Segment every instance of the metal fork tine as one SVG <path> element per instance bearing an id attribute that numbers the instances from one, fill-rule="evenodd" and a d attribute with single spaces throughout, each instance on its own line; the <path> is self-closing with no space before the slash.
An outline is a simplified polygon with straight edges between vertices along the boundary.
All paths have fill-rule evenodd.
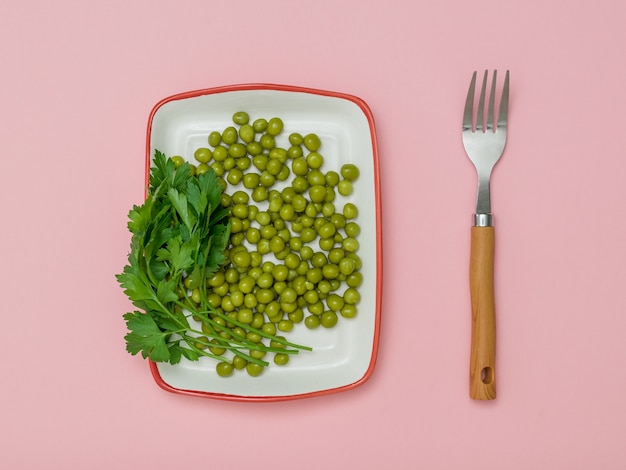
<path id="1" fill-rule="evenodd" d="M 478 108 L 476 120 L 476 129 L 484 131 L 485 130 L 484 123 L 484 115 L 485 97 L 487 82 L 488 75 L 488 71 L 485 70 L 479 98 Z"/>
<path id="2" fill-rule="evenodd" d="M 509 72 L 507 69 L 505 76 L 500 105 L 498 116 L 498 128 L 506 128 L 508 115 L 509 89 Z"/>
<path id="3" fill-rule="evenodd" d="M 463 117 L 463 130 L 473 130 L 473 115 L 474 99 L 476 79 L 477 73 L 474 71 L 471 81 L 466 100 Z"/>
<path id="4" fill-rule="evenodd" d="M 487 121 L 486 126 L 487 130 L 492 130 L 493 132 L 494 126 L 495 98 L 496 92 L 497 70 L 494 70 L 492 79 L 491 88 L 488 106 L 488 110 Z"/>

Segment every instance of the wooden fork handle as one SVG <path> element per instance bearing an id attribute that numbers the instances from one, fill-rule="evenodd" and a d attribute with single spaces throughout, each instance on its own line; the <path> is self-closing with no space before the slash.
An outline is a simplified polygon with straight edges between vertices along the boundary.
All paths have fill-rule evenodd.
<path id="1" fill-rule="evenodd" d="M 494 279 L 494 226 L 473 226 L 471 230 L 470 275 L 470 287 L 472 311 L 471 334 L 470 379 L 470 398 L 477 400 L 491 400 L 496 398 L 496 380 L 495 357 L 496 341 L 495 318 Z"/>

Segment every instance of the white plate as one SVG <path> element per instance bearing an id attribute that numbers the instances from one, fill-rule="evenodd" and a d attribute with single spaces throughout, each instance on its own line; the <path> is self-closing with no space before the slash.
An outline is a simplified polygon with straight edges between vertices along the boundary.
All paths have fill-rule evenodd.
<path id="1" fill-rule="evenodd" d="M 184 360 L 176 365 L 151 363 L 152 374 L 160 387 L 173 392 L 224 399 L 250 401 L 273 401 L 307 397 L 354 388 L 367 380 L 373 371 L 378 347 L 382 277 L 382 265 L 378 160 L 373 117 L 367 105 L 359 98 L 339 93 L 277 85 L 254 84 L 215 88 L 179 94 L 163 100 L 154 107 L 149 120 L 147 150 L 147 172 L 156 148 L 168 156 L 180 155 L 192 163 L 195 149 L 206 146 L 208 133 L 232 125 L 232 115 L 238 111 L 247 111 L 251 119 L 281 117 L 285 126 L 283 132 L 277 139 L 277 144 L 285 146 L 290 132 L 316 132 L 322 141 L 320 152 L 324 157 L 323 171 L 339 170 L 343 163 L 356 163 L 361 173 L 348 200 L 355 203 L 359 209 L 358 223 L 361 227 L 359 256 L 362 260 L 363 283 L 359 290 L 361 298 L 356 319 L 340 319 L 336 328 L 309 330 L 302 324 L 296 325 L 292 332 L 284 334 L 288 340 L 313 347 L 313 352 L 305 351 L 291 357 L 289 364 L 283 367 L 271 365 L 258 377 L 252 378 L 243 371 L 227 378 L 217 377 L 214 360 L 207 358 L 194 362 Z"/>

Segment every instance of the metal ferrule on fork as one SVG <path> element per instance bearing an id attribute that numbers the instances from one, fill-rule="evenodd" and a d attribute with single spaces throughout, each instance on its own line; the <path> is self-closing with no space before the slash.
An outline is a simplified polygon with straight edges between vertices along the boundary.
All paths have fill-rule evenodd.
<path id="1" fill-rule="evenodd" d="M 473 214 L 473 226 L 480 227 L 489 227 L 493 226 L 493 218 L 491 213 L 477 213 Z"/>

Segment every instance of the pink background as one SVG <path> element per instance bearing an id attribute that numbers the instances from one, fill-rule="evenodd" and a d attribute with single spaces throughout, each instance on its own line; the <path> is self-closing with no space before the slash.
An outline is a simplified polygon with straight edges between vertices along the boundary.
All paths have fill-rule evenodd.
<path id="1" fill-rule="evenodd" d="M 624 57 L 626 7 L 621 0 L 415 1 L 280 0 L 223 2 L 195 1 L 26 1 L 2 2 L 0 9 L 0 141 L 2 148 L 0 199 L 2 209 L 0 449 L 1 467 L 15 469 L 155 468 L 398 469 L 623 469 L 626 465 L 626 130 L 626 61 Z M 354 391 L 283 403 L 251 404 L 192 398 L 166 393 L 155 385 L 146 363 L 125 353 L 123 313 L 130 307 L 114 278 L 125 262 L 129 239 L 125 224 L 128 208 L 142 199 L 145 134 L 149 112 L 157 101 L 176 92 L 247 82 L 283 83 L 351 93 L 367 101 L 375 116 L 379 140 L 384 226 L 384 292 L 379 357 L 372 379 Z M 495 402 L 472 402 L 468 397 L 469 316 L 468 279 L 469 228 L 475 195 L 475 173 L 460 144 L 460 118 L 471 71 L 486 68 L 511 69 L 510 135 L 505 155 L 496 168 L 492 187 L 497 239 L 498 397 Z"/>

